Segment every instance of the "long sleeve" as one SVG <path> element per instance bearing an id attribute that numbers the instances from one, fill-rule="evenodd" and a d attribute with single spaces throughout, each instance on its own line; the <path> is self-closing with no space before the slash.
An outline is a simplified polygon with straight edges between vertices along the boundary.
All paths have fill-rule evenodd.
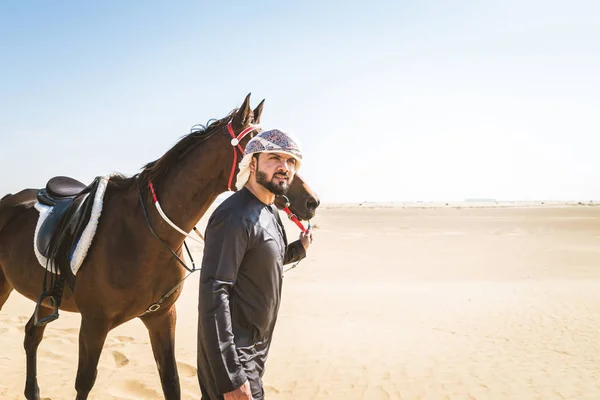
<path id="1" fill-rule="evenodd" d="M 306 253 L 305 249 L 300 239 L 289 244 L 286 248 L 286 250 L 283 265 L 302 260 L 306 257 Z"/>
<path id="2" fill-rule="evenodd" d="M 215 381 L 217 390 L 222 394 L 233 390 L 242 385 L 247 379 L 237 354 L 232 327 L 230 303 L 230 292 L 236 280 L 239 268 L 244 257 L 249 239 L 249 232 L 246 228 L 243 221 L 234 216 L 211 222 L 207 228 L 200 282 L 199 321 L 201 326 L 202 344 L 207 354 L 211 371 Z"/>

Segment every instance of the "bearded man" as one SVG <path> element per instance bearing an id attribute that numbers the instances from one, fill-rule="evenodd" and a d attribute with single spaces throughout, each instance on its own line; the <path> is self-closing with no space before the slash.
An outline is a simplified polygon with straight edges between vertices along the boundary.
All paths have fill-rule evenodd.
<path id="1" fill-rule="evenodd" d="M 298 142 L 294 137 L 279 130 L 269 130 L 260 133 L 248 142 L 236 181 L 237 192 L 225 200 L 212 214 L 207 225 L 199 288 L 198 353 L 198 377 L 203 399 L 264 399 L 262 379 L 281 300 L 283 265 L 303 259 L 312 241 L 312 232 L 310 227 L 298 240 L 288 244 L 285 230 L 274 202 L 276 195 L 285 195 L 302 162 L 302 154 Z"/>

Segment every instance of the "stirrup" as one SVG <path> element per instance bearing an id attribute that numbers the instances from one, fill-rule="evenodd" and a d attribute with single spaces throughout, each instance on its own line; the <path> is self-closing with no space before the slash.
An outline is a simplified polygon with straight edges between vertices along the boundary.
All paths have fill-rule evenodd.
<path id="1" fill-rule="evenodd" d="M 33 317 L 34 319 L 33 321 L 35 326 L 43 326 L 59 318 L 58 311 L 58 302 L 54 295 L 46 292 L 42 294 L 36 305 Z M 49 298 L 50 305 L 53 307 L 53 313 L 39 320 L 39 310 L 42 303 L 46 298 Z"/>

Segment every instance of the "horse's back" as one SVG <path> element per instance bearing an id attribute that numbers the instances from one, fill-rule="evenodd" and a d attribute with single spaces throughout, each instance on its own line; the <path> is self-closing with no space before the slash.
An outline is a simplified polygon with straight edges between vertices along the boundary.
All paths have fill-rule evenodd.
<path id="1" fill-rule="evenodd" d="M 37 189 L 25 189 L 17 193 L 4 196 L 0 201 L 0 232 L 9 220 L 10 221 L 14 214 L 20 209 L 33 207 L 37 200 Z"/>
<path id="2" fill-rule="evenodd" d="M 22 206 L 28 208 L 33 206 L 37 200 L 37 195 L 38 189 L 33 189 L 25 189 L 17 193 L 5 195 L 0 201 L 0 209 L 1 209 L 7 206 Z"/>

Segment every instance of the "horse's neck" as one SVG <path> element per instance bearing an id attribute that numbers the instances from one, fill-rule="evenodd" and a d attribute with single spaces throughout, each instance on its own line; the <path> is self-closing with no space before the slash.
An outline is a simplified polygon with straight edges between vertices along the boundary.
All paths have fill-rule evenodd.
<path id="1" fill-rule="evenodd" d="M 222 173 L 215 166 L 219 165 L 218 156 L 214 155 L 210 156 L 205 153 L 195 157 L 192 153 L 182 161 L 180 167 L 170 172 L 156 190 L 156 195 L 161 207 L 168 218 L 180 228 L 186 232 L 190 232 L 206 212 L 210 206 L 216 199 L 219 194 L 223 193 L 226 184 L 223 180 Z M 159 219 L 160 229 L 167 235 L 164 239 L 173 244 L 179 244 L 185 238 L 155 213 Z"/>

